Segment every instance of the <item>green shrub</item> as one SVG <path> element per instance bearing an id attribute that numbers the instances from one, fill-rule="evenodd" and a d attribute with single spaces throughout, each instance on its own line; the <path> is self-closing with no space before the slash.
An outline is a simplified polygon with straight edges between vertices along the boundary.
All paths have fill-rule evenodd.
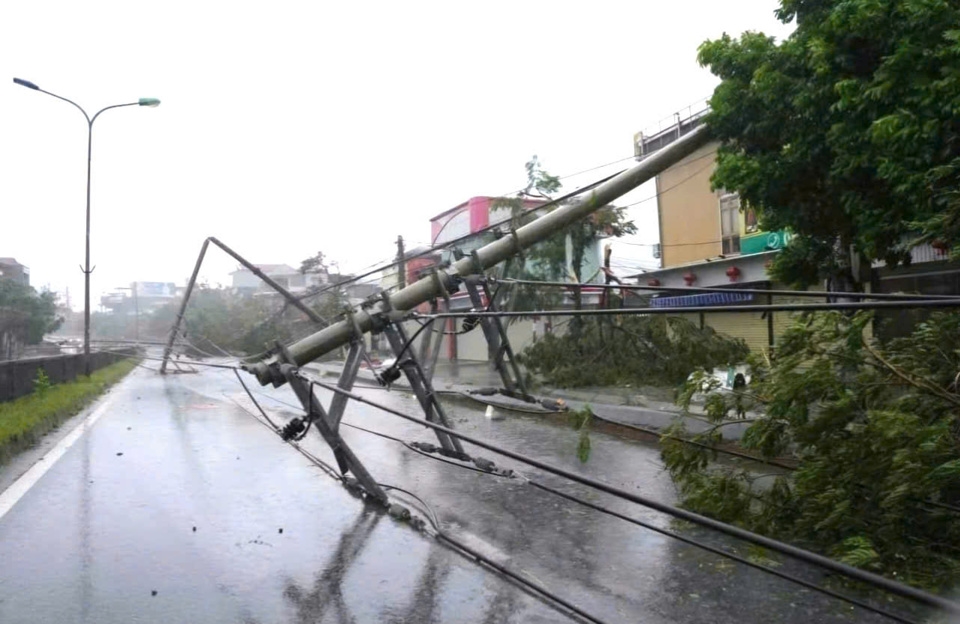
<path id="1" fill-rule="evenodd" d="M 647 316 L 625 316 L 618 320 L 607 317 L 587 321 L 581 326 L 578 336 L 549 334 L 524 350 L 518 359 L 530 370 L 542 376 L 545 383 L 560 387 L 679 384 L 698 368 L 711 368 L 742 363 L 750 351 L 744 341 L 719 334 L 709 327 L 701 328 L 686 318 L 651 315 Z"/>
<path id="2" fill-rule="evenodd" d="M 0 463 L 4 462 L 14 454 L 33 445 L 46 433 L 80 410 L 104 392 L 107 387 L 120 380 L 137 365 L 134 360 L 123 360 L 95 372 L 89 377 L 81 376 L 74 381 L 55 385 L 51 384 L 46 374 L 41 369 L 35 382 L 35 392 L 10 402 L 0 403 Z"/>
<path id="3" fill-rule="evenodd" d="M 51 388 L 53 384 L 43 368 L 41 366 L 37 371 L 37 376 L 33 383 L 34 387 L 34 395 L 41 397 Z"/>
<path id="4" fill-rule="evenodd" d="M 865 336 L 872 315 L 863 312 L 851 317 L 835 312 L 801 316 L 781 339 L 772 365 L 755 361 L 752 382 L 745 395 L 755 415 L 740 444 L 766 458 L 792 455 L 799 465 L 795 473 L 778 476 L 771 487 L 755 488 L 753 475 L 742 469 L 714 464 L 710 453 L 668 436 L 662 442 L 662 455 L 674 479 L 679 483 L 685 505 L 694 510 L 760 532 L 811 546 L 830 556 L 922 587 L 948 587 L 960 579 L 960 522 L 953 508 L 960 507 L 960 395 L 957 390 L 960 366 L 960 314 L 937 313 L 916 328 L 911 336 L 883 345 Z M 735 408 L 731 395 L 714 389 L 708 392 L 706 414 L 717 426 L 694 439 L 713 444 Z M 684 403 L 703 388 L 695 378 L 680 397 Z M 676 437 L 687 437 L 681 422 L 672 430 Z"/>

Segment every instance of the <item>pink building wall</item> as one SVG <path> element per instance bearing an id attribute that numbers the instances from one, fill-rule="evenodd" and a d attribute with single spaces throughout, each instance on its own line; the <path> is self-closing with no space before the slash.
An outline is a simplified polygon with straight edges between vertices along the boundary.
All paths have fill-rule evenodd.
<path id="1" fill-rule="evenodd" d="M 455 207 L 438 215 L 431 219 L 431 244 L 441 243 L 464 235 L 476 233 L 488 227 L 491 223 L 490 213 L 492 205 L 497 198 L 486 196 L 474 197 Z M 529 210 L 545 203 L 539 200 L 524 200 L 525 207 Z"/>

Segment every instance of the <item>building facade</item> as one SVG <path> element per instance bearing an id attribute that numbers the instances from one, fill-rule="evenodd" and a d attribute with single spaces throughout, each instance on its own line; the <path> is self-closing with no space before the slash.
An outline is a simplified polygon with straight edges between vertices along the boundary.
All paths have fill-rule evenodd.
<path id="1" fill-rule="evenodd" d="M 788 232 L 764 232 L 759 229 L 755 213 L 748 207 L 742 206 L 738 194 L 712 189 L 711 178 L 716 168 L 717 142 L 711 142 L 657 175 L 656 179 L 660 243 L 657 249 L 661 265 L 660 269 L 631 276 L 641 284 L 663 288 L 720 287 L 766 290 L 782 288 L 772 282 L 767 270 L 772 259 L 790 240 Z M 788 313 L 717 312 L 708 314 L 696 313 L 690 315 L 690 320 L 728 335 L 744 339 L 754 352 L 773 352 L 778 338 L 791 321 Z M 715 293 L 691 294 L 665 291 L 650 301 L 654 307 L 685 307 L 711 305 L 733 306 L 801 300 L 797 298 L 763 295 Z M 653 134 L 638 133 L 635 137 L 635 152 L 639 161 L 700 125 L 707 109 L 700 109 Z"/>
<path id="2" fill-rule="evenodd" d="M 0 257 L 0 279 L 8 279 L 27 286 L 30 286 L 30 272 L 28 267 L 21 264 L 11 257 Z"/>
<path id="3" fill-rule="evenodd" d="M 678 288 L 694 286 L 784 289 L 772 281 L 767 270 L 774 256 L 790 242 L 791 234 L 785 231 L 768 232 L 760 230 L 754 212 L 743 206 L 736 194 L 712 189 L 710 179 L 716 168 L 715 154 L 719 145 L 714 141 L 657 175 L 660 269 L 632 276 L 641 284 Z M 911 248 L 911 263 L 891 269 L 881 261 L 874 262 L 871 282 L 866 288 L 875 292 L 960 295 L 960 263 L 952 262 L 945 246 L 926 244 Z M 791 319 L 791 313 L 731 313 L 692 314 L 691 319 L 732 336 L 743 338 L 755 352 L 772 352 Z M 811 302 L 819 299 L 762 295 L 729 295 L 722 293 L 671 296 L 668 292 L 652 301 L 655 306 L 729 305 L 736 306 L 751 303 Z M 635 156 L 641 160 L 700 125 L 707 109 L 702 108 L 653 133 L 635 135 Z M 930 313 L 918 310 L 892 310 L 876 312 L 872 331 L 884 338 L 906 335 Z"/>

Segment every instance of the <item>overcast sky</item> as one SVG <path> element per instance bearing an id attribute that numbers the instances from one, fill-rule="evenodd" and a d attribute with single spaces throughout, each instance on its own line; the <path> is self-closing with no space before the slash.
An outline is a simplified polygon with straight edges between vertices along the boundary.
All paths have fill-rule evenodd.
<path id="1" fill-rule="evenodd" d="M 94 306 L 102 293 L 135 280 L 186 282 L 203 239 L 213 234 L 256 263 L 292 264 L 320 250 L 351 272 L 393 256 L 398 233 L 412 245 L 429 242 L 429 218 L 474 196 L 505 194 L 524 185 L 524 163 L 535 153 L 551 173 L 565 175 L 621 159 L 621 163 L 563 181 L 572 190 L 632 161 L 632 134 L 709 95 L 717 81 L 695 63 L 697 47 L 704 39 L 756 29 L 780 37 L 789 31 L 773 18 L 774 0 L 643 2 L 388 2 L 120 2 L 31 0 L 2 2 L 0 54 L 0 226 L 0 256 L 13 256 L 30 267 L 32 285 L 70 293 L 73 308 L 82 309 L 86 127 L 80 112 L 64 102 L 12 84 L 15 75 L 79 103 L 92 113 L 104 106 L 155 96 L 163 101 L 158 109 L 131 107 L 108 111 L 95 122 L 92 181 L 92 249 Z M 631 211 L 641 231 L 628 245 L 618 245 L 615 262 L 623 268 L 651 264 L 649 244 L 657 242 L 655 201 L 647 201 Z M 203 274 L 211 283 L 226 282 L 235 263 L 218 251 L 209 254 Z M 623 201 L 636 201 L 654 192 L 645 187 Z"/>

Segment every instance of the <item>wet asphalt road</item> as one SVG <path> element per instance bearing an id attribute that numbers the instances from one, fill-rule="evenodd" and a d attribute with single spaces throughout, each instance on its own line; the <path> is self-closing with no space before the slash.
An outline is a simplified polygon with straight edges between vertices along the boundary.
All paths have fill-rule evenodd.
<path id="1" fill-rule="evenodd" d="M 112 392 L 113 406 L 0 521 L 0 623 L 31 622 L 577 622 L 484 567 L 358 500 L 253 418 L 253 408 L 231 371 L 205 369 L 201 374 L 163 377 L 139 368 Z M 428 459 L 386 439 L 344 427 L 344 437 L 378 480 L 412 490 L 431 505 L 446 529 L 475 548 L 525 574 L 608 622 L 881 622 L 885 619 L 535 489 L 519 480 L 495 478 Z M 594 432 L 592 459 L 583 465 L 576 458 L 577 434 L 561 424 L 544 422 L 537 416 L 511 415 L 500 421 L 486 420 L 480 408 L 447 402 L 454 426 L 470 434 L 669 503 L 676 495 L 653 445 Z M 662 515 L 515 464 L 482 450 L 466 449 L 631 516 L 748 554 L 746 546 L 672 522 Z M 343 420 L 409 440 L 436 441 L 431 432 L 365 405 L 351 404 Z M 292 391 L 252 386 L 266 410 L 281 421 L 296 416 Z M 359 392 L 419 417 L 415 400 L 407 394 L 370 389 Z M 815 571 L 788 561 L 777 564 L 808 579 L 820 579 Z M 303 446 L 332 463 L 332 454 L 313 436 Z"/>

